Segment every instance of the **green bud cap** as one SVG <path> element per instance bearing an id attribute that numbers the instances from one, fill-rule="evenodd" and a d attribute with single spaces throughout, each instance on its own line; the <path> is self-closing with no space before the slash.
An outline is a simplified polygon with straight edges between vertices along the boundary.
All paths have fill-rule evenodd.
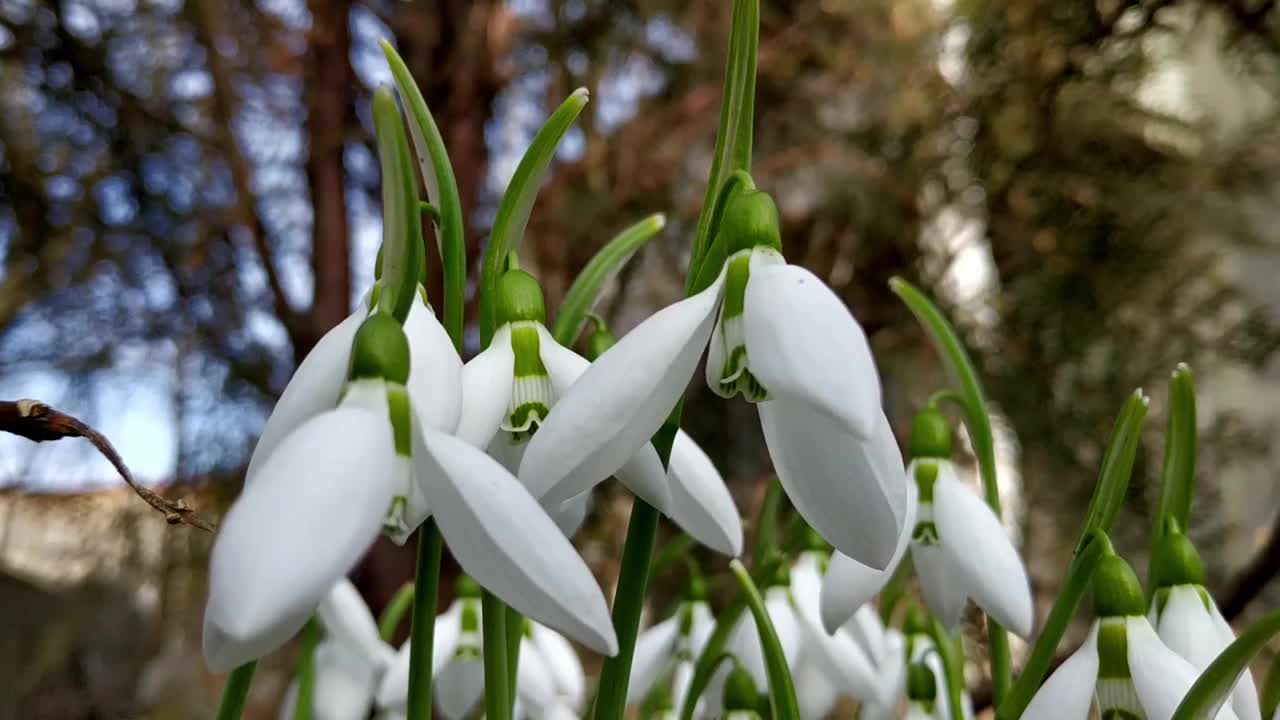
<path id="1" fill-rule="evenodd" d="M 727 253 L 731 254 L 761 246 L 771 248 L 780 252 L 782 248 L 778 210 L 773 200 L 767 193 L 753 189 L 735 193 L 727 203 L 719 232 L 725 237 Z"/>
<path id="2" fill-rule="evenodd" d="M 476 581 L 469 576 L 464 574 L 459 576 L 455 586 L 455 593 L 458 598 L 480 598 L 482 593 L 482 589 Z"/>
<path id="3" fill-rule="evenodd" d="M 907 694 L 909 699 L 913 701 L 932 702 L 936 699 L 937 694 L 936 681 L 933 673 L 927 665 L 922 662 L 911 662 L 907 668 Z"/>
<path id="4" fill-rule="evenodd" d="M 913 458 L 950 458 L 952 451 L 952 434 L 949 422 L 940 410 L 928 406 L 916 414 L 913 420 L 910 444 L 910 453 Z"/>
<path id="5" fill-rule="evenodd" d="M 766 588 L 775 586 L 790 587 L 790 571 L 788 563 L 784 561 L 777 564 L 771 575 L 763 584 Z"/>
<path id="6" fill-rule="evenodd" d="M 908 636 L 919 634 L 928 634 L 929 630 L 929 623 L 926 615 L 918 606 L 910 605 L 907 609 L 904 615 L 903 626 L 903 634 Z"/>
<path id="7" fill-rule="evenodd" d="M 391 315 L 380 312 L 368 317 L 357 330 L 353 342 L 348 376 L 350 380 L 369 379 L 382 379 L 403 385 L 407 382 L 410 365 L 410 354 L 408 341 L 400 324 Z"/>
<path id="8" fill-rule="evenodd" d="M 1204 585 L 1204 570 L 1200 555 L 1190 540 L 1183 533 L 1166 531 L 1155 543 L 1152 558 L 1151 579 L 1156 589 L 1181 585 Z"/>
<path id="9" fill-rule="evenodd" d="M 587 344 L 587 358 L 593 361 L 597 359 L 602 355 L 617 342 L 616 338 L 606 330 L 598 330 L 588 337 Z"/>
<path id="10" fill-rule="evenodd" d="M 1093 577 L 1093 590 L 1096 614 L 1101 617 L 1125 617 L 1145 614 L 1146 604 L 1142 587 L 1136 575 L 1129 564 L 1120 556 L 1112 554 L 1103 557 L 1100 561 Z"/>
<path id="11" fill-rule="evenodd" d="M 723 707 L 726 713 L 737 710 L 756 711 L 759 704 L 759 693 L 750 673 L 737 662 L 725 681 L 723 695 Z"/>
<path id="12" fill-rule="evenodd" d="M 532 321 L 545 324 L 546 315 L 542 289 L 537 281 L 531 274 L 519 269 L 505 271 L 497 283 L 496 319 L 499 326 L 510 322 L 523 321 Z"/>

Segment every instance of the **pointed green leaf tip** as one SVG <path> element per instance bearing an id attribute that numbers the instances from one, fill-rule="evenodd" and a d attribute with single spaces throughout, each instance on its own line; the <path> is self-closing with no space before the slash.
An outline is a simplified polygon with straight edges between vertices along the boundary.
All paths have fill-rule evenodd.
<path id="1" fill-rule="evenodd" d="M 1098 617 L 1122 617 L 1144 615 L 1146 608 L 1145 598 L 1140 582 L 1129 564 L 1120 556 L 1112 554 L 1101 559 L 1093 576 L 1095 609 Z"/>
<path id="2" fill-rule="evenodd" d="M 1151 574 L 1153 590 L 1180 585 L 1204 585 L 1204 571 L 1201 558 L 1193 543 L 1179 531 L 1175 518 L 1167 517 L 1165 525 L 1165 530 L 1155 542 L 1153 548 Z"/>
<path id="3" fill-rule="evenodd" d="M 357 330 L 353 343 L 348 376 L 350 380 L 369 379 L 382 379 L 403 385 L 407 382 L 410 366 L 410 353 L 407 339 L 400 324 L 392 316 L 382 313 L 375 313 L 367 318 Z"/>
<path id="4" fill-rule="evenodd" d="M 402 323 L 409 313 L 424 269 L 425 253 L 421 239 L 421 220 L 418 206 L 417 187 L 403 124 L 392 90 L 378 87 L 373 96 L 373 113 L 381 171 L 383 214 L 383 242 L 380 250 L 382 290 L 380 294 L 379 309 L 389 313 Z"/>
<path id="5" fill-rule="evenodd" d="M 913 419 L 910 449 L 912 458 L 950 458 L 952 451 L 952 435 L 948 420 L 940 411 L 932 407 L 926 407 L 917 413 Z"/>
<path id="6" fill-rule="evenodd" d="M 767 247 L 781 252 L 782 248 L 778 210 L 770 195 L 762 191 L 752 189 L 737 193 L 729 197 L 719 231 L 727 242 L 727 250 L 729 254 L 758 247 Z"/>
<path id="7" fill-rule="evenodd" d="M 752 678 L 750 673 L 735 661 L 733 669 L 725 680 L 723 695 L 723 707 L 726 712 L 736 711 L 756 711 L 759 704 L 759 693 Z"/>
<path id="8" fill-rule="evenodd" d="M 498 327 L 510 322 L 529 321 L 544 323 L 546 316 L 542 289 L 536 278 L 524 270 L 515 269 L 504 272 L 498 284 L 497 313 L 497 321 Z"/>

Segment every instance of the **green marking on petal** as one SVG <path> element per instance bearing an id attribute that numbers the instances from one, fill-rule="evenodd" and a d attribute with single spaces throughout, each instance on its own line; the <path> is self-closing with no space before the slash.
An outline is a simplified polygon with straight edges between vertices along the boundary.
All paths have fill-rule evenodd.
<path id="1" fill-rule="evenodd" d="M 912 541 L 918 544 L 929 546 L 937 545 L 939 540 L 936 526 L 933 521 L 917 523 L 913 530 Z"/>
<path id="2" fill-rule="evenodd" d="M 383 521 L 383 529 L 386 534 L 392 536 L 398 536 L 408 530 L 405 516 L 407 505 L 407 498 L 401 494 L 393 497 Z"/>
<path id="3" fill-rule="evenodd" d="M 389 417 L 392 425 L 395 450 L 400 457 L 412 457 L 412 408 L 409 395 L 403 385 L 388 383 L 386 388 Z"/>
<path id="4" fill-rule="evenodd" d="M 540 356 L 540 339 L 537 322 L 515 322 L 511 324 L 511 343 L 514 356 L 514 377 L 547 376 L 547 371 Z"/>
<path id="5" fill-rule="evenodd" d="M 725 359 L 717 386 L 712 388 L 717 394 L 727 399 L 739 393 L 749 402 L 760 402 L 769 399 L 767 389 L 750 372 L 743 327 L 743 314 L 746 288 L 750 273 L 751 250 L 744 250 L 729 258 L 726 264 L 725 296 L 716 335 L 711 342 L 720 342 L 725 349 Z"/>
<path id="6" fill-rule="evenodd" d="M 540 355 L 540 338 L 537 323 L 529 321 L 511 323 L 511 340 L 514 357 L 514 379 L 508 415 L 501 426 L 502 430 L 512 433 L 516 442 L 522 442 L 528 439 L 545 420 L 555 399 L 554 389 Z"/>
<path id="7" fill-rule="evenodd" d="M 932 505 L 934 501 L 934 489 L 939 473 L 938 463 L 931 461 L 917 461 L 914 465 L 914 476 L 919 492 L 919 503 Z"/>
<path id="8" fill-rule="evenodd" d="M 1126 618 L 1106 618 L 1100 621 L 1097 639 L 1097 646 L 1099 658 L 1098 678 L 1125 679 L 1131 678 L 1128 664 Z"/>

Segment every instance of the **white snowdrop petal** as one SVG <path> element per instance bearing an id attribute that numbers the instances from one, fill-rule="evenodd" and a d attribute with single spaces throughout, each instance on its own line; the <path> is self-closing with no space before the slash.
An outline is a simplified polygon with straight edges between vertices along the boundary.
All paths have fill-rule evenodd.
<path id="1" fill-rule="evenodd" d="M 410 371 L 406 387 L 419 418 L 429 427 L 440 432 L 453 433 L 457 427 L 463 403 L 462 362 L 448 334 L 431 310 L 419 297 L 415 300 L 403 327 L 410 347 Z"/>
<path id="2" fill-rule="evenodd" d="M 575 707 L 580 706 L 585 697 L 585 674 L 580 658 L 568 640 L 550 628 L 534 623 L 532 629 L 532 641 L 537 652 L 544 660 L 556 686 L 556 693 Z"/>
<path id="3" fill-rule="evenodd" d="M 557 526 L 518 480 L 487 454 L 451 436 L 426 430 L 416 434 L 414 456 L 416 471 L 426 479 L 428 498 L 442 533 L 459 564 L 476 581 L 524 615 L 573 636 L 596 651 L 610 655 L 616 652 L 617 642 L 604 596 L 590 571 Z"/>
<path id="4" fill-rule="evenodd" d="M 1134 687 L 1149 720 L 1170 720 L 1182 698 L 1194 683 L 1199 674 L 1191 664 L 1168 648 L 1160 639 L 1145 617 L 1135 616 L 1126 619 L 1126 632 L 1129 668 Z M 1235 720 L 1235 714 L 1225 705 L 1216 715 L 1217 720 Z"/>
<path id="5" fill-rule="evenodd" d="M 204 627 L 204 653 L 211 669 L 221 673 L 275 650 L 301 628 L 333 585 L 353 567 L 379 533 L 393 491 L 391 467 L 394 454 L 389 421 L 360 409 L 343 408 L 321 414 L 304 423 L 279 445 L 259 470 L 262 481 L 247 485 L 221 524 L 210 558 L 210 587 Z"/>
<path id="6" fill-rule="evenodd" d="M 364 600 L 355 586 L 345 577 L 339 580 L 321 602 L 316 613 L 323 627 L 327 642 L 342 646 L 371 666 L 377 666 L 385 656 L 387 649 L 379 634 L 377 623 Z"/>
<path id="7" fill-rule="evenodd" d="M 744 329 L 749 366 L 754 376 L 763 384 L 772 398 L 804 404 L 850 435 L 865 440 L 873 438 L 881 411 L 881 391 L 878 375 L 864 331 L 841 299 L 810 271 L 796 265 L 753 265 L 744 300 Z"/>
<path id="8" fill-rule="evenodd" d="M 675 645 L 679 630 L 679 613 L 641 632 L 637 638 L 628 688 L 627 704 L 638 704 L 642 702 L 660 678 L 666 668 L 674 659 Z"/>
<path id="9" fill-rule="evenodd" d="M 968 598 L 967 579 L 956 567 L 947 553 L 940 546 L 912 543 L 912 556 L 915 572 L 920 584 L 922 594 L 929 609 L 947 629 L 955 629 L 961 618 Z"/>
<path id="10" fill-rule="evenodd" d="M 1093 697 L 1096 683 L 1099 663 L 1097 647 L 1098 624 L 1095 622 L 1084 644 L 1057 669 L 1040 688 L 1021 716 L 1021 720 L 1086 720 Z"/>
<path id="11" fill-rule="evenodd" d="M 305 421 L 321 413 L 334 409 L 347 379 L 350 353 L 355 334 L 366 315 L 363 306 L 323 336 L 301 362 L 275 405 L 260 434 L 246 470 L 246 485 L 255 480 L 261 466 L 267 458 L 286 437 Z"/>
<path id="12" fill-rule="evenodd" d="M 488 348 L 467 362 L 461 370 L 462 404 L 455 435 L 477 448 L 486 448 L 497 432 L 510 407 L 514 380 L 514 353 L 511 343 L 511 330 L 509 325 L 504 325 L 496 331 Z"/>
<path id="13" fill-rule="evenodd" d="M 939 472 L 934 488 L 934 515 L 943 552 L 964 577 L 969 595 L 999 623 L 1025 639 L 1030 636 L 1034 620 L 1034 613 L 1029 582 L 1025 567 L 1003 526 L 988 505 L 959 481 L 950 462 L 939 464 Z"/>
<path id="14" fill-rule="evenodd" d="M 884 570 L 871 568 L 838 551 L 834 552 L 830 559 L 820 595 L 820 604 L 823 624 L 828 633 L 843 625 L 871 600 L 887 583 L 901 562 L 909 547 L 918 512 L 918 489 L 913 481 L 907 484 L 907 500 L 903 523 L 892 558 Z"/>
<path id="15" fill-rule="evenodd" d="M 668 474 L 671 496 L 670 516 L 675 523 L 697 541 L 712 550 L 734 557 L 741 553 L 743 540 L 741 517 L 731 494 L 711 460 L 692 438 L 682 430 L 677 432 L 673 445 Z"/>
<path id="16" fill-rule="evenodd" d="M 721 279 L 705 291 L 663 309 L 625 335 L 589 367 L 557 402 L 555 410 L 531 441 L 518 475 L 539 497 L 563 482 L 584 490 L 614 474 L 647 443 L 682 396 L 707 343 L 723 283 Z"/>
<path id="17" fill-rule="evenodd" d="M 899 459 L 896 469 L 884 460 L 887 453 L 898 453 L 898 448 L 882 412 L 879 417 L 872 440 L 862 441 L 808 406 L 780 397 L 757 405 L 766 442 L 779 480 L 798 511 L 812 527 L 839 551 L 876 570 L 888 567 L 897 548 L 907 503 L 906 476 Z M 889 487 L 896 484 L 900 488 L 889 491 Z"/>

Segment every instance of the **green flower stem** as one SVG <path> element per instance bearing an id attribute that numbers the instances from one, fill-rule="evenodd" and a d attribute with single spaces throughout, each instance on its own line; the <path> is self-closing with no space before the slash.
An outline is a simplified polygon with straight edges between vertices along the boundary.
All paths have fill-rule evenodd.
<path id="1" fill-rule="evenodd" d="M 1236 684 L 1254 658 L 1280 631 L 1280 608 L 1268 613 L 1246 630 L 1232 643 L 1207 667 L 1184 697 L 1171 720 L 1213 720 L 1219 710 L 1228 700 Z"/>
<path id="2" fill-rule="evenodd" d="M 959 635 L 951 636 L 936 617 L 930 616 L 929 634 L 936 648 L 943 667 L 943 673 L 947 685 L 946 689 L 947 701 L 951 718 L 964 718 L 963 705 L 964 673 L 964 662 L 961 652 L 961 639 Z"/>
<path id="3" fill-rule="evenodd" d="M 1089 587 L 1094 571 L 1102 557 L 1112 553 L 1111 543 L 1103 530 L 1094 530 L 1084 539 L 1083 548 L 1071 561 L 1063 587 L 1052 608 L 1020 676 L 1010 689 L 1004 700 L 996 709 L 996 720 L 1017 720 L 1025 710 L 1050 669 L 1059 644 Z"/>
<path id="4" fill-rule="evenodd" d="M 241 720 L 251 686 L 256 664 L 255 662 L 249 662 L 233 670 L 229 676 L 225 686 L 219 710 L 217 716 L 217 720 Z"/>
<path id="5" fill-rule="evenodd" d="M 800 714 L 794 684 L 780 642 L 767 611 L 762 596 L 745 567 L 736 558 L 731 561 L 730 566 L 754 619 L 763 652 L 769 684 L 771 715 L 772 720 L 799 720 Z"/>
<path id="6" fill-rule="evenodd" d="M 406 712 L 407 720 L 430 720 L 432 713 L 432 688 L 431 665 L 433 652 L 434 626 L 437 604 L 440 564 L 443 547 L 442 537 L 434 520 L 429 518 L 419 529 L 418 538 L 417 566 L 415 572 L 415 590 L 413 594 L 412 615 L 410 634 L 410 671 L 408 701 Z"/>
<path id="7" fill-rule="evenodd" d="M 753 558 L 761 559 L 769 556 L 771 551 L 776 550 L 778 545 L 778 522 L 782 497 L 782 488 L 778 479 L 774 477 L 767 480 L 766 493 L 758 514 L 755 531 L 755 541 L 753 547 Z"/>
<path id="8" fill-rule="evenodd" d="M 691 680 L 684 704 L 679 710 L 680 720 L 692 720 L 697 702 L 709 684 L 723 654 L 728 641 L 737 624 L 738 620 L 747 607 L 747 598 L 740 589 L 724 609 L 717 615 L 715 626 L 695 664 L 694 674 Z M 773 575 L 783 560 L 783 556 L 776 555 L 757 564 L 752 573 L 753 580 L 758 584 Z"/>
<path id="9" fill-rule="evenodd" d="M 514 702 L 520 657 L 521 641 L 524 635 L 524 625 L 525 619 L 521 613 L 507 605 L 505 622 L 506 638 L 507 684 L 508 697 Z"/>
<path id="10" fill-rule="evenodd" d="M 396 593 L 379 618 L 379 635 L 384 642 L 391 643 L 394 639 L 396 631 L 407 612 L 413 607 L 415 596 L 415 584 L 407 581 Z"/>
<path id="11" fill-rule="evenodd" d="M 1169 381 L 1169 413 L 1161 492 L 1158 509 L 1153 516 L 1152 547 L 1164 534 L 1166 516 L 1172 516 L 1184 531 L 1189 527 L 1189 514 L 1194 493 L 1197 450 L 1197 433 L 1194 377 L 1189 367 L 1180 363 Z M 1148 583 L 1149 590 L 1153 591 L 1153 583 Z"/>
<path id="12" fill-rule="evenodd" d="M 486 589 L 482 594 L 482 621 L 483 655 L 485 686 L 484 703 L 486 720 L 511 720 L 512 707 L 508 690 L 508 683 L 506 655 L 507 640 L 506 633 L 506 609 L 504 603 Z"/>
<path id="13" fill-rule="evenodd" d="M 934 303 L 920 290 L 904 280 L 896 277 L 890 280 L 890 288 L 908 307 L 926 331 L 942 358 L 960 401 L 964 419 L 979 466 L 986 501 L 999 519 L 1002 514 L 994 450 L 994 440 L 983 392 L 975 367 L 954 329 Z M 991 660 L 993 702 L 998 706 L 1008 691 L 1011 680 L 1011 664 L 1007 632 L 989 616 L 987 620 Z"/>
<path id="14" fill-rule="evenodd" d="M 619 720 L 624 717 L 630 675 L 656 534 L 660 512 L 642 500 L 636 497 L 632 509 L 622 558 L 621 573 L 616 591 L 612 617 L 619 644 L 619 652 L 614 657 L 606 658 L 602 669 L 592 717 L 598 720 Z"/>
<path id="15" fill-rule="evenodd" d="M 304 626 L 301 645 L 301 651 L 297 671 L 298 689 L 293 716 L 293 720 L 311 720 L 313 713 L 316 680 L 315 665 L 315 651 L 320 639 L 321 632 L 317 621 L 314 617 Z"/>

